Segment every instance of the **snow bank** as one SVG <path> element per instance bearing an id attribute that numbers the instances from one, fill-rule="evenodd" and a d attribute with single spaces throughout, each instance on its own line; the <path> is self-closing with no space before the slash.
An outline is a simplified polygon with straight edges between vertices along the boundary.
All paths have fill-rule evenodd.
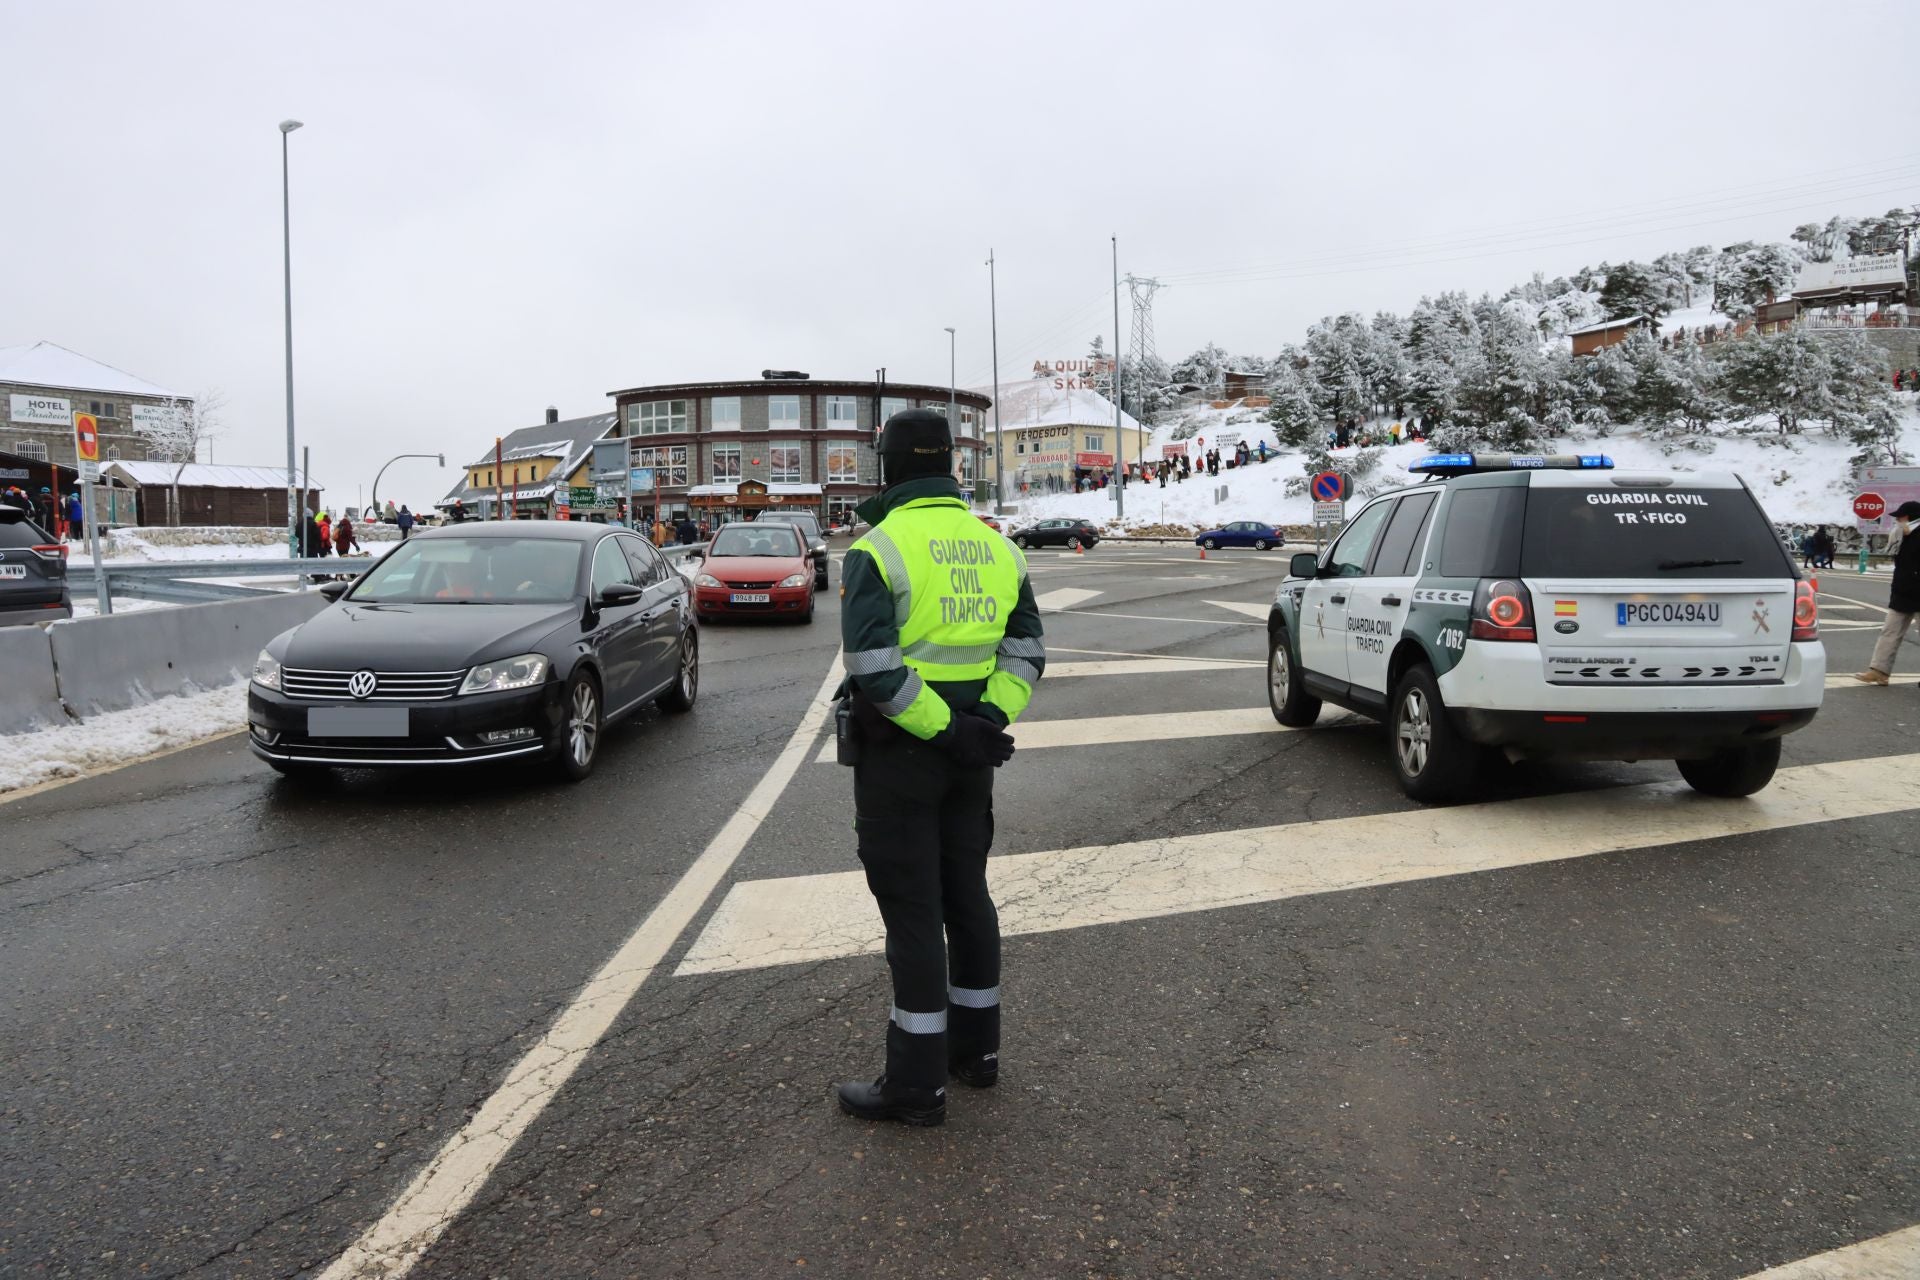
<path id="1" fill-rule="evenodd" d="M 1742 476 L 1753 489 L 1770 518 L 1779 523 L 1829 523 L 1850 525 L 1854 444 L 1815 433 L 1791 437 L 1712 434 L 1680 439 L 1623 430 L 1607 437 L 1547 441 L 1542 452 L 1606 453 L 1622 470 L 1729 471 Z M 1285 484 L 1305 477 L 1304 451 L 1288 448 L 1260 463 L 1210 476 L 1197 473 L 1184 483 L 1133 482 L 1126 487 L 1124 528 L 1163 524 L 1207 529 L 1232 520 L 1259 520 L 1278 525 L 1311 524 L 1311 500 L 1304 493 L 1288 496 Z M 1148 456 L 1159 457 L 1161 444 L 1213 442 L 1222 428 L 1240 431 L 1250 446 L 1276 443 L 1271 427 L 1249 410 L 1211 410 L 1189 415 L 1185 421 L 1196 428 L 1194 439 L 1173 442 L 1171 426 L 1157 429 Z M 1016 522 L 1045 518 L 1086 518 L 1104 526 L 1114 524 L 1112 490 L 1095 493 L 1036 496 L 1016 502 Z M 1382 448 L 1380 468 L 1361 483 L 1373 492 L 1412 482 L 1406 465 L 1432 451 L 1423 443 Z M 1908 395 L 1902 451 L 1920 456 L 1920 413 Z M 1336 467 L 1358 449 L 1332 450 Z M 1216 489 L 1224 487 L 1227 497 L 1216 500 Z"/>
<path id="2" fill-rule="evenodd" d="M 245 683 L 163 699 L 130 710 L 96 715 L 86 721 L 27 733 L 0 736 L 0 794 L 56 779 L 75 777 L 97 769 L 244 727 L 246 710 Z"/>
<path id="3" fill-rule="evenodd" d="M 265 560 L 286 558 L 286 532 L 284 528 L 199 526 L 163 527 L 132 526 L 110 530 L 110 545 L 103 547 L 103 558 L 110 563 L 147 563 L 201 560 Z M 383 525 L 363 526 L 356 524 L 356 539 L 364 544 L 399 541 L 398 528 Z M 77 544 L 74 555 L 81 554 Z"/>

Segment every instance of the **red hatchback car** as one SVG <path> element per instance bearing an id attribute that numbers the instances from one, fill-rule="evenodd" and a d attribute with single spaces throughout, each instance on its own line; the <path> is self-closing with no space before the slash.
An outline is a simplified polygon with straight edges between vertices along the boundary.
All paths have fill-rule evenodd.
<path id="1" fill-rule="evenodd" d="M 753 523 L 727 525 L 716 533 L 693 580 L 697 615 L 703 618 L 766 616 L 785 616 L 806 624 L 813 620 L 815 567 L 797 529 L 790 525 Z"/>

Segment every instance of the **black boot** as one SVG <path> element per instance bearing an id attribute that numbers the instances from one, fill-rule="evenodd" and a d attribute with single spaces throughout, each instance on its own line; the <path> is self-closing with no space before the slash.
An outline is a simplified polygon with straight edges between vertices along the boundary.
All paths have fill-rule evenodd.
<path id="1" fill-rule="evenodd" d="M 836 1091 L 841 1110 L 849 1115 L 868 1120 L 896 1120 L 912 1126 L 929 1127 L 941 1125 L 945 1118 L 945 1089 L 910 1089 L 890 1084 L 885 1075 L 870 1083 L 862 1082 L 839 1084 Z"/>
<path id="2" fill-rule="evenodd" d="M 949 1065 L 949 1073 L 972 1088 L 989 1088 L 996 1084 L 998 1072 L 997 1054 L 990 1053 L 955 1059 Z"/>

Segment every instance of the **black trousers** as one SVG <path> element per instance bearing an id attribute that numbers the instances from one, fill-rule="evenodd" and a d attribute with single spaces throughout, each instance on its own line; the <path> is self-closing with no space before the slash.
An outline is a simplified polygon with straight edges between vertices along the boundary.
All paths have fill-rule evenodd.
<path id="1" fill-rule="evenodd" d="M 858 853 L 886 927 L 886 956 L 892 978 L 893 1008 L 888 1027 L 887 1075 L 891 1083 L 920 1090 L 944 1087 L 950 1060 L 999 1051 L 1000 939 L 998 917 L 986 884 L 986 863 L 994 832 L 991 767 L 962 769 L 938 748 L 897 730 L 868 743 L 854 772 Z"/>

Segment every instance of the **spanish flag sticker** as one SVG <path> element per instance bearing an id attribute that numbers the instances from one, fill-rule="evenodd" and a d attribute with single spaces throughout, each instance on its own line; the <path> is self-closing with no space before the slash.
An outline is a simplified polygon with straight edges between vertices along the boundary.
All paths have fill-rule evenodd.
<path id="1" fill-rule="evenodd" d="M 1554 604 L 1554 613 L 1556 617 L 1576 617 L 1578 612 L 1578 606 L 1576 601 L 1568 600 L 1556 600 Z"/>

